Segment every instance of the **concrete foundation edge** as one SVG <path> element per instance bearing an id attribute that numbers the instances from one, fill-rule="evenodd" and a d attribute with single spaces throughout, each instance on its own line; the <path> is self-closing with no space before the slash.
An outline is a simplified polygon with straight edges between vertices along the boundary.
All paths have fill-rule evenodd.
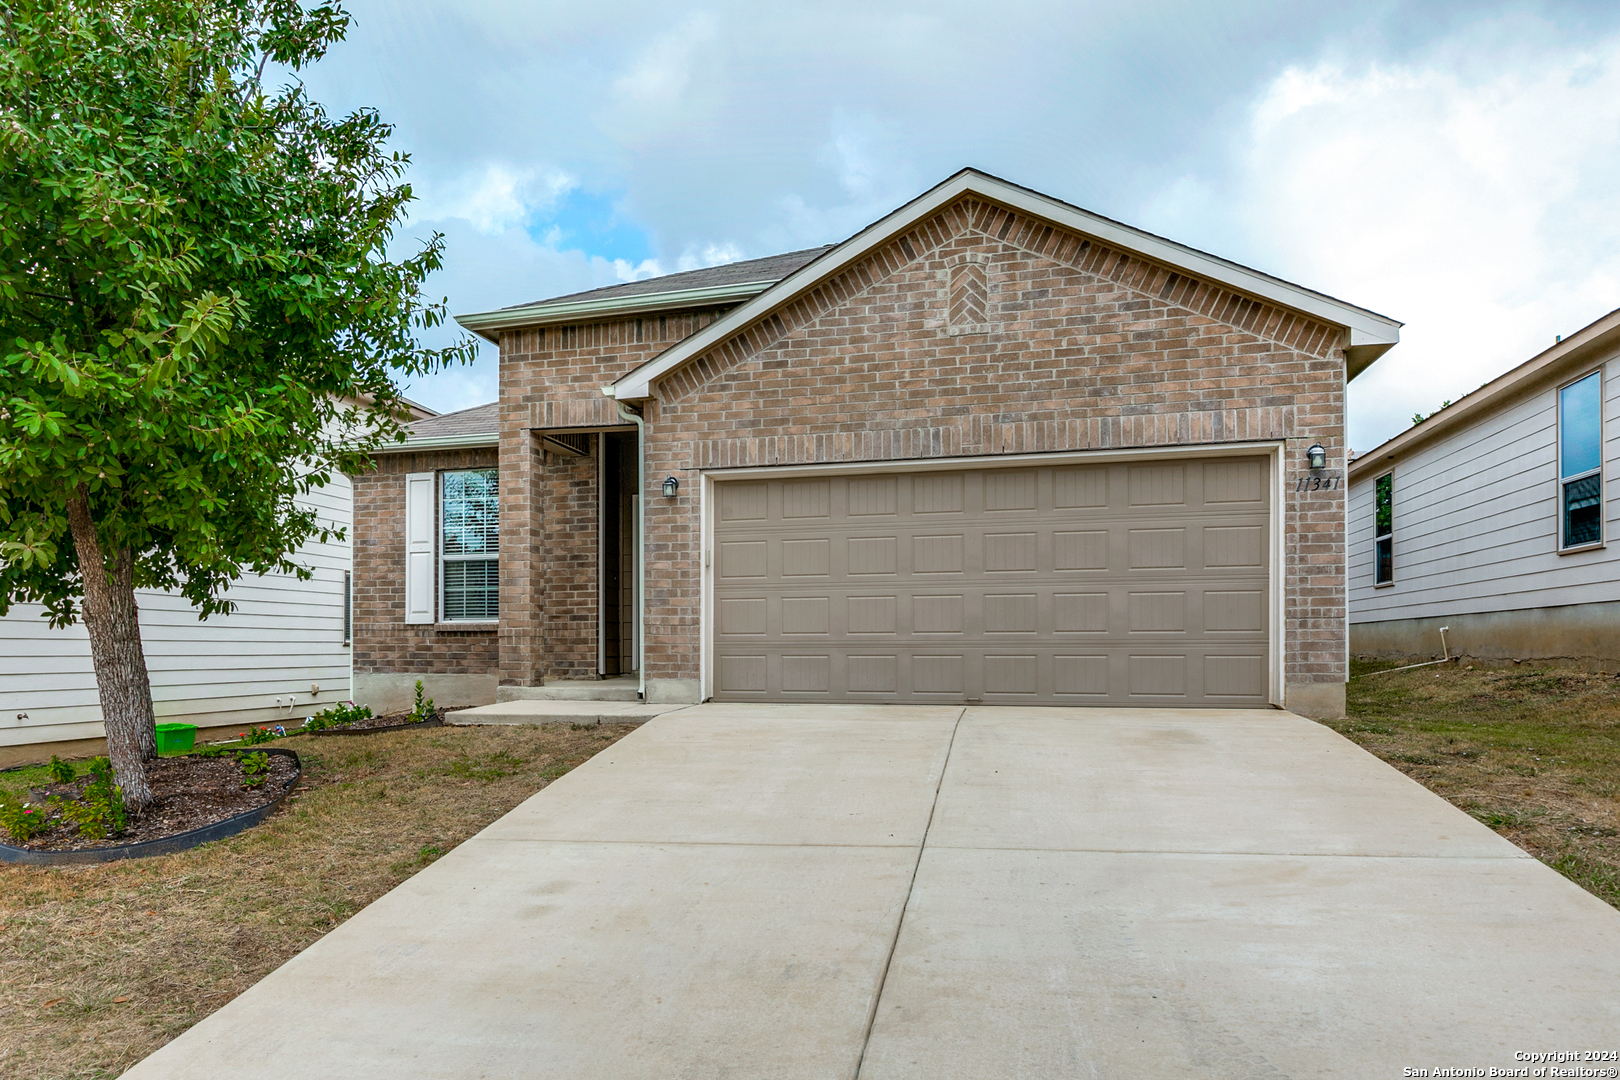
<path id="1" fill-rule="evenodd" d="M 1558 661 L 1597 670 L 1620 669 L 1620 601 L 1350 624 L 1350 652 L 1357 658 L 1417 662 L 1442 657 L 1440 627 L 1447 626 L 1446 643 L 1450 653 L 1469 659 L 1504 662 L 1530 660 Z"/>
<path id="2" fill-rule="evenodd" d="M 1290 683 L 1285 686 L 1285 708 L 1298 715 L 1313 719 L 1338 719 L 1346 716 L 1346 684 L 1341 682 L 1325 682 L 1321 683 Z"/>
<path id="3" fill-rule="evenodd" d="M 645 701 L 650 704 L 694 704 L 701 701 L 701 682 L 697 680 L 682 680 L 668 679 L 664 680 L 648 679 L 646 683 Z"/>
<path id="4" fill-rule="evenodd" d="M 496 701 L 498 674 L 402 673 L 369 673 L 355 672 L 353 698 L 356 703 L 369 706 L 376 715 L 408 710 L 413 706 L 415 682 L 420 679 L 423 683 L 425 696 L 433 699 L 438 706 L 460 708 L 490 704 Z"/>

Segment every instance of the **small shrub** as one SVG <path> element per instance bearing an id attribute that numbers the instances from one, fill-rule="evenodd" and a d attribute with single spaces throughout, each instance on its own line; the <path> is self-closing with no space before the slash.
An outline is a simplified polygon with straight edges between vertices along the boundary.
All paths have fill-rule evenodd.
<path id="1" fill-rule="evenodd" d="M 254 788 L 262 786 L 269 777 L 269 755 L 263 752 L 255 752 L 242 755 L 238 758 L 244 773 L 243 788 Z"/>
<path id="2" fill-rule="evenodd" d="M 355 705 L 352 701 L 336 704 L 315 714 L 306 720 L 304 728 L 309 731 L 319 731 L 369 718 L 373 715 L 369 707 Z"/>
<path id="3" fill-rule="evenodd" d="M 57 783 L 68 783 L 75 779 L 75 771 L 72 765 L 62 761 L 54 754 L 47 766 L 47 770 L 52 780 Z"/>
<path id="4" fill-rule="evenodd" d="M 46 828 L 51 814 L 46 807 L 18 800 L 8 792 L 0 792 L 0 824 L 15 841 L 24 844 Z"/>
<path id="5" fill-rule="evenodd" d="M 51 801 L 66 820 L 77 826 L 80 835 L 86 839 L 96 841 L 122 833 L 127 823 L 127 814 L 121 790 L 114 782 L 111 765 L 107 757 L 98 757 L 89 764 L 89 781 L 84 790 L 75 801 L 57 797 Z"/>
<path id="6" fill-rule="evenodd" d="M 407 718 L 409 723 L 419 723 L 431 719 L 435 713 L 435 707 L 433 699 L 424 697 L 424 683 L 418 679 L 415 683 L 415 699 L 412 711 Z"/>
<path id="7" fill-rule="evenodd" d="M 282 736 L 277 730 L 269 727 L 251 727 L 240 736 L 244 744 L 251 746 L 270 742 Z"/>

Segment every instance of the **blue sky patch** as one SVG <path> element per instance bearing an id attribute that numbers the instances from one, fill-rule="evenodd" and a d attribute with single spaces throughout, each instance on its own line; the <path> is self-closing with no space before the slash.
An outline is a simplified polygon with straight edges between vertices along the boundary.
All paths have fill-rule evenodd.
<path id="1" fill-rule="evenodd" d="M 621 213 L 616 205 L 623 196 L 594 193 L 576 189 L 569 194 L 553 213 L 531 223 L 526 231 L 536 241 L 559 250 L 576 250 L 611 261 L 621 259 L 635 265 L 652 257 L 651 240 L 646 230 Z"/>

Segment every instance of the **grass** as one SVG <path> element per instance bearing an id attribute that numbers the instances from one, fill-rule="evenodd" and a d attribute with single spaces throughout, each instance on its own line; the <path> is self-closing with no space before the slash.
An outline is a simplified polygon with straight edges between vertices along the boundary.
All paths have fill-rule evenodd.
<path id="1" fill-rule="evenodd" d="M 1620 907 L 1620 678 L 1528 663 L 1502 669 L 1449 665 L 1372 675 L 1389 665 L 1354 662 L 1348 696 L 1348 719 L 1328 722 L 1330 726 L 1443 797 L 1611 905 Z"/>
<path id="2" fill-rule="evenodd" d="M 627 733 L 628 727 L 548 725 L 434 729 L 352 738 L 291 737 L 274 743 L 300 753 L 305 775 L 286 805 L 261 826 L 230 839 L 175 855 L 83 868 L 0 867 L 0 1077 L 54 1080 L 114 1077 L 215 1010 L 359 910 L 558 777 Z M 18 790 L 45 778 L 43 769 L 0 773 L 0 786 Z"/>

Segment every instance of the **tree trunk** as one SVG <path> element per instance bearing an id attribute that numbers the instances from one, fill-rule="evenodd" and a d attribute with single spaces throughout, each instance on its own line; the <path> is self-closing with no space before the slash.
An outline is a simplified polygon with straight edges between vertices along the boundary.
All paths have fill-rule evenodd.
<path id="1" fill-rule="evenodd" d="M 132 815 L 148 808 L 153 799 L 144 764 L 156 758 L 155 717 L 148 674 L 141 641 L 133 583 L 134 555 L 127 547 L 114 552 L 110 565 L 98 538 L 86 491 L 82 487 L 69 491 L 67 508 L 83 589 L 82 611 L 90 642 L 114 778 Z"/>

